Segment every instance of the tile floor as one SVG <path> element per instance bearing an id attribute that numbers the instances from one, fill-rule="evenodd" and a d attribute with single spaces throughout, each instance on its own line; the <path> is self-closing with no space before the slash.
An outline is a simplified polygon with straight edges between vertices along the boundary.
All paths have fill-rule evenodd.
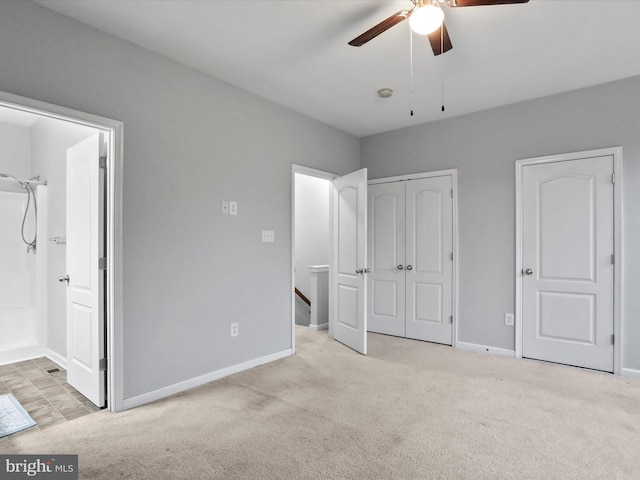
<path id="1" fill-rule="evenodd" d="M 66 371 L 47 358 L 44 357 L 17 363 L 0 366 L 0 394 L 12 393 L 38 425 L 6 437 L 0 438 L 0 442 L 8 438 L 37 429 L 41 430 L 100 410 L 66 382 Z"/>

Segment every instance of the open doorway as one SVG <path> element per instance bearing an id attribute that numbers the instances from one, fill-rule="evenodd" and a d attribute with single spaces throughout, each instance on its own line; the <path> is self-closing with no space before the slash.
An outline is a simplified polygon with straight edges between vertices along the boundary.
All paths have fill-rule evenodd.
<path id="1" fill-rule="evenodd" d="M 292 290 L 293 294 L 292 313 L 293 320 L 292 345 L 295 352 L 295 329 L 308 328 L 312 330 L 321 330 L 328 329 L 328 279 L 331 247 L 330 226 L 332 182 L 337 175 L 301 166 L 294 165 L 292 183 L 293 199 L 292 230 Z"/>
<path id="2" fill-rule="evenodd" d="M 107 406 L 112 411 L 122 410 L 121 365 L 119 361 L 121 322 L 121 282 L 115 279 L 120 276 L 121 242 L 115 240 L 120 234 L 121 179 L 120 174 L 122 123 L 0 92 L 0 212 L 3 228 L 0 234 L 0 278 L 4 279 L 0 284 L 0 365 L 21 364 L 34 370 L 39 364 L 59 367 L 65 371 L 69 366 L 68 359 L 79 353 L 69 348 L 69 331 L 74 328 L 68 313 L 68 260 L 67 228 L 69 216 L 67 160 L 68 150 L 92 137 L 104 139 L 95 159 L 101 172 L 96 183 L 100 185 L 99 208 L 102 230 L 97 236 L 104 247 L 94 261 L 100 270 L 100 341 L 99 357 L 94 354 L 95 348 L 86 348 L 91 358 L 84 367 L 100 372 L 96 377 L 102 382 L 100 398 L 91 400 L 99 407 Z"/>
<path id="3" fill-rule="evenodd" d="M 316 299 L 316 311 L 314 316 L 314 297 L 320 289 L 312 290 L 310 302 L 311 318 L 310 323 L 326 324 L 329 336 L 358 352 L 366 355 L 367 335 L 366 276 L 370 271 L 366 264 L 367 230 L 367 169 L 361 169 L 340 177 L 320 171 L 294 165 L 292 179 L 292 292 L 296 291 L 299 271 L 310 268 L 313 282 L 313 275 L 323 269 L 327 276 L 321 281 L 326 290 L 326 298 Z M 318 182 L 320 194 L 312 202 L 320 204 L 313 207 L 328 212 L 320 228 L 328 230 L 327 242 L 314 250 L 321 250 L 328 260 L 328 265 L 305 265 L 305 263 L 316 263 L 316 259 L 296 265 L 297 251 L 304 249 L 299 240 L 307 236 L 301 233 L 299 223 L 303 223 L 298 211 L 302 209 L 305 201 L 310 201 L 297 193 L 315 183 L 318 178 L 325 181 Z M 295 324 L 297 296 L 295 292 L 292 296 L 292 350 L 295 354 L 296 329 L 303 328 Z M 319 306 L 326 307 L 326 318 L 317 319 Z"/>

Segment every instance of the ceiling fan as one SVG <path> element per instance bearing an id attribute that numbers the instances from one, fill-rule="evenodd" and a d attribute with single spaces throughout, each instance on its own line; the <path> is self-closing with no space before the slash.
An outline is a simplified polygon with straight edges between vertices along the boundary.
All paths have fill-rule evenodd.
<path id="1" fill-rule="evenodd" d="M 452 44 L 444 20 L 444 14 L 438 3 L 443 3 L 445 0 L 412 0 L 413 6 L 410 10 L 402 10 L 394 14 L 373 27 L 349 42 L 349 45 L 358 47 L 363 45 L 397 24 L 410 18 L 411 28 L 417 33 L 426 34 L 429 39 L 434 55 L 439 55 L 452 49 Z M 452 8 L 488 5 L 495 5 L 528 3 L 529 0 L 446 0 L 448 6 Z"/>

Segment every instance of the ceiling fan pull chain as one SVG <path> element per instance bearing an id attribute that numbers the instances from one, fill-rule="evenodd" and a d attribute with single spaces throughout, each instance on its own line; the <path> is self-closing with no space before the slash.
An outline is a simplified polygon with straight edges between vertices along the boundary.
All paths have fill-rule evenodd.
<path id="1" fill-rule="evenodd" d="M 441 111 L 443 112 L 445 111 L 444 98 L 445 94 L 444 77 L 444 24 L 440 26 L 441 46 L 441 73 L 442 77 L 441 94 L 442 104 Z"/>
<path id="2" fill-rule="evenodd" d="M 413 34 L 411 28 L 409 28 L 410 40 L 410 100 L 411 106 L 413 103 L 413 92 L 414 88 L 413 71 Z M 413 107 L 410 111 L 410 116 L 414 116 Z"/>

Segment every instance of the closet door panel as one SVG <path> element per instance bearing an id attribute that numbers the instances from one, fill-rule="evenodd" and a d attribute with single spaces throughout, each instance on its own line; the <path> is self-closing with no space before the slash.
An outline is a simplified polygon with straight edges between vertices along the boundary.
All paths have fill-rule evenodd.
<path id="1" fill-rule="evenodd" d="M 451 345 L 452 339 L 453 221 L 452 176 L 444 176 L 413 180 L 406 183 L 406 337 Z"/>
<path id="2" fill-rule="evenodd" d="M 369 290 L 369 331 L 406 337 L 405 324 L 405 228 L 405 182 L 394 182 L 394 183 L 370 185 L 368 190 L 369 204 L 369 260 L 368 265 L 372 271 L 368 274 Z"/>

